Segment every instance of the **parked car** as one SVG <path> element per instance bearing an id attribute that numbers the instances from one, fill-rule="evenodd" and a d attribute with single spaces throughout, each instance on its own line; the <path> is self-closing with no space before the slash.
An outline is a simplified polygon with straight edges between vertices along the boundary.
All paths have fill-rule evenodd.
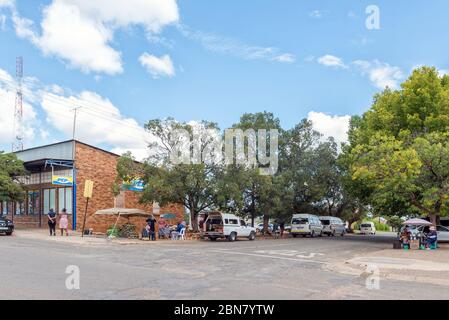
<path id="1" fill-rule="evenodd" d="M 295 238 L 299 235 L 304 236 L 308 235 L 312 237 L 318 236 L 322 236 L 323 232 L 323 228 L 322 224 L 317 216 L 309 214 L 294 214 L 292 218 L 291 225 L 291 233 Z"/>
<path id="2" fill-rule="evenodd" d="M 438 238 L 438 242 L 449 242 L 449 228 L 439 225 L 436 227 Z M 427 233 L 429 227 L 420 226 L 416 228 L 410 228 L 409 226 L 409 229 L 412 234 L 412 235 L 417 236 L 421 233 Z"/>
<path id="3" fill-rule="evenodd" d="M 258 224 L 257 229 L 257 231 L 262 232 L 264 228 L 264 224 L 262 223 L 260 224 Z M 268 231 L 271 232 L 272 232 L 273 228 L 274 225 L 271 223 L 269 224 L 268 225 Z"/>
<path id="4" fill-rule="evenodd" d="M 344 222 L 341 219 L 337 217 L 327 216 L 323 216 L 319 218 L 323 226 L 323 234 L 327 234 L 329 236 L 334 236 L 338 235 L 343 236 L 346 232 L 346 226 Z"/>
<path id="5" fill-rule="evenodd" d="M 10 220 L 0 216 L 0 233 L 3 233 L 7 235 L 7 236 L 11 236 L 13 234 L 14 230 L 14 223 Z"/>
<path id="6" fill-rule="evenodd" d="M 215 213 L 209 215 L 204 224 L 203 229 L 201 235 L 202 238 L 209 238 L 212 242 L 220 238 L 225 239 L 229 241 L 234 241 L 238 238 L 247 238 L 252 241 L 256 239 L 256 228 L 251 227 L 247 225 L 245 221 L 236 216 L 232 214 Z"/>
<path id="7" fill-rule="evenodd" d="M 360 233 L 363 234 L 368 234 L 375 235 L 376 233 L 376 228 L 374 223 L 372 222 L 363 222 L 360 226 Z"/>

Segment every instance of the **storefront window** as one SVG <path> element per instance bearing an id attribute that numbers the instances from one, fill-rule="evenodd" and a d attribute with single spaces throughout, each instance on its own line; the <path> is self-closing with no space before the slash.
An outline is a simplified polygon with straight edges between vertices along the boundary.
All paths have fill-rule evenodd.
<path id="1" fill-rule="evenodd" d="M 55 208 L 55 196 L 56 190 L 54 189 L 44 189 L 43 192 L 43 206 L 44 212 L 42 213 L 46 214 L 48 213 L 50 209 L 52 209 L 56 210 L 58 208 Z"/>
<path id="2" fill-rule="evenodd" d="M 64 208 L 66 209 L 68 214 L 72 214 L 72 188 L 70 187 L 68 188 L 62 188 L 58 189 L 58 204 L 59 208 L 58 209 L 60 213 Z"/>
<path id="3" fill-rule="evenodd" d="M 22 202 L 16 202 L 15 205 L 15 215 L 23 215 L 24 213 L 24 203 Z"/>
<path id="4" fill-rule="evenodd" d="M 5 201 L 4 200 L 1 204 L 1 214 L 3 215 L 7 215 L 8 213 L 8 203 Z"/>
<path id="5" fill-rule="evenodd" d="M 28 191 L 27 198 L 28 203 L 27 210 L 28 210 L 27 213 L 29 215 L 35 215 L 39 214 L 40 204 L 40 192 L 35 190 L 33 191 Z"/>

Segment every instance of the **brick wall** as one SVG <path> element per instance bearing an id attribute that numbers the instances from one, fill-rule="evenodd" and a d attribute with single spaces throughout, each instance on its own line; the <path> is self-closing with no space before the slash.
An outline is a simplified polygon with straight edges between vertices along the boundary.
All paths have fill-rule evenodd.
<path id="1" fill-rule="evenodd" d="M 89 201 L 86 223 L 86 229 L 92 228 L 96 232 L 104 233 L 116 220 L 117 216 L 99 216 L 93 214 L 98 210 L 114 208 L 114 196 L 112 192 L 112 186 L 116 177 L 116 168 L 118 157 L 115 155 L 99 149 L 80 143 L 76 143 L 76 158 L 77 175 L 76 179 L 77 185 L 77 229 L 81 231 L 83 223 L 86 201 L 83 195 L 85 181 L 90 180 L 94 181 L 93 197 Z M 140 194 L 136 192 L 126 191 L 124 202 L 126 208 L 135 208 L 142 209 L 148 212 L 152 212 L 152 205 L 145 205 L 139 204 L 139 200 Z M 184 210 L 182 205 L 173 204 L 160 209 L 161 213 L 174 213 L 179 217 L 179 221 L 183 220 Z M 146 218 L 142 217 L 137 217 L 125 218 L 121 217 L 118 223 L 120 225 L 129 221 L 137 226 L 138 232 L 144 227 Z"/>

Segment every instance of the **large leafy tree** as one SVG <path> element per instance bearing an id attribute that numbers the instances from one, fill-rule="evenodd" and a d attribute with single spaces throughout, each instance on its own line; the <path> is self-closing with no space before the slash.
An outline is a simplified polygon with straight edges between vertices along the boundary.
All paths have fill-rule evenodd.
<path id="1" fill-rule="evenodd" d="M 281 202 L 279 197 L 279 193 L 275 181 L 278 172 L 275 172 L 271 175 L 261 175 L 260 170 L 256 167 L 249 165 L 239 165 L 235 163 L 227 167 L 226 171 L 229 175 L 227 181 L 231 178 L 236 179 L 237 183 L 231 184 L 231 188 L 223 191 L 226 192 L 232 191 L 234 196 L 237 192 L 239 194 L 233 198 L 238 199 L 242 213 L 250 217 L 253 225 L 255 217 L 259 216 L 263 216 L 264 226 L 265 232 L 268 228 L 269 218 L 273 216 L 276 211 L 276 206 L 279 206 Z M 251 130 L 258 132 L 258 130 L 267 130 L 268 133 L 271 130 L 278 130 L 279 135 L 282 135 L 282 129 L 280 125 L 280 120 L 271 113 L 267 112 L 261 112 L 257 113 L 247 113 L 243 115 L 238 123 L 234 124 L 233 129 L 241 129 L 242 131 Z M 266 134 L 266 146 L 270 145 L 271 134 Z M 245 145 L 245 152 L 248 153 L 250 146 L 247 142 Z M 261 145 L 260 137 L 257 137 L 257 146 Z"/>
<path id="2" fill-rule="evenodd" d="M 20 183 L 17 178 L 20 176 L 23 176 L 27 174 L 22 161 L 18 159 L 16 155 L 11 153 L 6 154 L 0 151 L 0 200 L 7 201 L 19 201 L 23 200 L 24 195 L 24 191 Z"/>
<path id="3" fill-rule="evenodd" d="M 149 121 L 145 128 L 156 138 L 150 146 L 151 156 L 143 167 L 143 178 L 146 185 L 141 200 L 145 202 L 157 202 L 162 206 L 169 203 L 179 203 L 184 205 L 190 212 L 192 227 L 194 231 L 198 231 L 198 214 L 204 210 L 213 208 L 217 197 L 217 188 L 218 179 L 222 164 L 212 161 L 207 161 L 215 152 L 220 151 L 213 148 L 218 128 L 216 124 L 204 121 L 196 124 L 181 123 L 170 118 L 163 120 L 158 119 Z M 183 150 L 191 160 L 195 151 L 204 156 L 201 160 L 184 163 L 173 163 L 171 156 L 181 150 L 180 146 L 187 148 Z M 179 130 L 183 130 L 189 134 L 189 139 L 193 137 L 193 141 L 186 141 L 185 137 L 179 135 Z"/>
<path id="4" fill-rule="evenodd" d="M 440 77 L 436 68 L 423 67 L 415 70 L 408 80 L 403 83 L 400 90 L 393 91 L 389 89 L 375 96 L 373 107 L 360 118 L 355 118 L 349 137 L 350 144 L 345 149 L 346 157 L 350 164 L 350 173 L 354 182 L 364 194 L 364 200 L 370 204 L 375 211 L 393 215 L 410 215 L 417 214 L 429 216 L 435 224 L 437 217 L 448 213 L 447 197 L 449 180 L 448 169 L 449 158 L 448 147 L 449 121 L 449 76 Z"/>

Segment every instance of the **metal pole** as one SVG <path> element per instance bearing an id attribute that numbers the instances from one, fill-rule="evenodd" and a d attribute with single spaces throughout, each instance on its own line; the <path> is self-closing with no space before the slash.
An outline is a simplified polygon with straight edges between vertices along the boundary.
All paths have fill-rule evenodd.
<path id="1" fill-rule="evenodd" d="M 82 233 L 82 237 L 84 237 L 85 226 L 87 214 L 87 210 L 89 201 L 89 198 L 86 198 L 86 203 L 84 217 L 83 222 Z"/>
<path id="2" fill-rule="evenodd" d="M 72 192 L 72 230 L 76 230 L 77 218 L 77 201 L 76 196 L 77 198 L 76 177 L 76 167 L 75 163 L 76 151 L 76 145 L 75 138 L 76 130 L 77 110 L 82 107 L 74 107 L 76 108 L 72 109 L 74 111 L 74 115 L 72 133 L 72 138 L 73 142 L 72 149 L 72 177 L 73 181 Z"/>

